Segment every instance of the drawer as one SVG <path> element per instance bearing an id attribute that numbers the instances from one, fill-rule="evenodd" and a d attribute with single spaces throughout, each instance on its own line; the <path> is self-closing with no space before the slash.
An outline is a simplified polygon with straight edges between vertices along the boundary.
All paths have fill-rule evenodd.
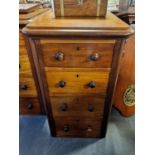
<path id="1" fill-rule="evenodd" d="M 30 97 L 28 96 L 33 97 L 31 96 L 36 97 L 37 95 L 37 93 L 35 85 L 34 80 L 32 77 L 24 76 L 20 76 L 19 79 L 19 91 L 20 97 Z"/>
<path id="2" fill-rule="evenodd" d="M 96 93 L 104 95 L 106 92 L 109 76 L 110 69 L 104 69 L 78 68 L 46 68 L 48 67 L 45 68 L 47 80 L 49 92 L 49 95 L 52 96 L 52 95 L 60 93 L 65 94 L 69 93 L 70 94 L 77 93 L 98 94 Z"/>
<path id="3" fill-rule="evenodd" d="M 101 131 L 101 129 L 102 119 L 93 119 L 87 120 L 83 118 L 83 119 L 65 118 L 64 118 L 59 117 L 54 119 L 55 121 L 56 132 L 56 136 L 60 136 L 61 137 L 65 136 L 82 137 L 100 137 Z"/>
<path id="4" fill-rule="evenodd" d="M 72 40 L 74 41 L 68 40 L 63 41 L 51 40 L 40 40 L 41 44 L 43 59 L 45 66 L 50 67 L 85 67 L 90 68 L 88 67 L 94 68 L 98 67 L 109 68 L 111 67 L 112 55 L 115 42 L 115 40 L 106 40 L 102 41 L 88 40 L 89 41 L 81 40 Z"/>
<path id="5" fill-rule="evenodd" d="M 104 104 L 104 97 L 102 96 L 97 95 L 95 96 L 53 96 L 51 99 L 51 101 L 53 116 L 56 117 L 62 116 L 67 117 L 72 117 L 81 116 L 86 118 L 86 117 L 90 118 L 91 117 L 101 117 L 103 116 Z"/>
<path id="6" fill-rule="evenodd" d="M 30 64 L 29 59 L 27 55 L 20 55 L 19 58 L 19 73 L 23 75 L 31 75 L 32 77 L 32 72 Z"/>
<path id="7" fill-rule="evenodd" d="M 19 101 L 19 113 L 22 114 L 41 114 L 40 103 L 38 99 L 39 98 L 20 98 Z"/>

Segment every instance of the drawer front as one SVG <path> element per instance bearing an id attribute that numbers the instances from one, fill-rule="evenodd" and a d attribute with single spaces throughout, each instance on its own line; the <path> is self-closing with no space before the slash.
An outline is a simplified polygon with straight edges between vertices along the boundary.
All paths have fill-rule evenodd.
<path id="1" fill-rule="evenodd" d="M 41 44 L 43 59 L 45 66 L 50 67 L 87 67 L 87 68 L 91 67 L 95 68 L 97 67 L 102 68 L 100 67 L 109 68 L 111 67 L 112 55 L 115 42 L 114 40 L 104 41 L 97 41 L 97 43 L 94 42 L 96 41 L 85 41 L 81 40 L 75 41 L 61 41 L 63 42 L 57 41 L 60 43 L 57 43 L 56 39 L 55 41 L 49 40 L 41 40 Z"/>
<path id="2" fill-rule="evenodd" d="M 32 73 L 30 64 L 29 59 L 27 55 L 20 55 L 19 58 L 19 73 L 23 75 L 31 75 L 32 77 Z"/>
<path id="3" fill-rule="evenodd" d="M 94 69 L 74 68 L 45 68 L 49 92 L 50 96 L 51 96 L 58 93 L 66 94 L 67 93 L 77 93 L 98 94 L 103 94 L 103 96 L 106 92 L 109 76 L 110 69 L 98 69 L 92 70 Z"/>
<path id="4" fill-rule="evenodd" d="M 35 96 L 33 97 L 37 96 L 37 93 L 35 85 L 34 80 L 32 77 L 24 76 L 20 76 L 19 79 L 19 91 L 20 97 L 28 97 Z"/>
<path id="5" fill-rule="evenodd" d="M 99 96 L 55 96 L 51 98 L 51 103 L 53 115 L 55 117 L 63 116 L 66 117 L 72 117 L 81 116 L 86 118 L 86 117 L 90 118 L 95 117 L 101 117 L 103 116 L 104 102 L 104 98 L 105 97 L 97 95 Z"/>
<path id="6" fill-rule="evenodd" d="M 22 114 L 41 114 L 40 102 L 39 101 L 37 98 L 20 98 L 19 101 L 19 113 Z"/>
<path id="7" fill-rule="evenodd" d="M 88 120 L 84 119 L 80 119 L 76 118 L 78 119 L 71 118 L 73 119 L 60 117 L 59 118 L 55 118 L 56 135 L 57 136 L 64 137 L 62 136 L 68 137 L 66 136 L 81 137 L 100 137 L 101 131 L 101 124 L 102 120 L 100 119 L 94 119 Z"/>

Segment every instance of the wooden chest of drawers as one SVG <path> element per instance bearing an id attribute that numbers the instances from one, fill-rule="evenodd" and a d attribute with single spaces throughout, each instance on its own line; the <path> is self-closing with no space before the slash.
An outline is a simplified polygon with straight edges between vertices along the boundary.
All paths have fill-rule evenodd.
<path id="1" fill-rule="evenodd" d="M 35 69 L 37 78 L 39 85 L 47 110 L 48 119 L 52 135 L 54 136 L 75 137 L 104 137 L 106 133 L 107 125 L 111 107 L 112 98 L 117 78 L 122 47 L 124 43 L 124 39 L 129 36 L 132 32 L 129 26 L 110 13 L 109 12 L 106 19 L 52 19 L 53 15 L 51 12 L 49 12 L 39 17 L 36 21 L 29 24 L 23 31 L 27 45 L 29 54 L 31 58 L 31 62 Z"/>
<path id="2" fill-rule="evenodd" d="M 29 58 L 26 47 L 22 32 L 21 33 L 22 28 L 26 26 L 26 24 L 30 23 L 30 20 L 33 20 L 34 17 L 39 15 L 39 14 L 43 13 L 48 10 L 47 9 L 39 8 L 40 5 L 37 5 L 31 9 L 30 5 L 33 5 L 31 4 L 20 4 L 19 26 L 20 30 L 19 33 L 19 113 L 22 114 L 44 114 L 45 112 L 41 97 L 39 97 L 39 87 L 37 87 L 37 80 L 34 80 L 35 77 L 34 76 L 29 59 Z M 28 5 L 28 9 L 26 9 L 27 7 Z M 29 12 L 30 10 L 30 14 Z"/>

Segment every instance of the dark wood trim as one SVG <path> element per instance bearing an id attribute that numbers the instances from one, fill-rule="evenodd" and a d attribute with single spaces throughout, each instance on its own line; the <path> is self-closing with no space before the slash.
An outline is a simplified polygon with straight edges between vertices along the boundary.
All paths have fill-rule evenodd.
<path id="1" fill-rule="evenodd" d="M 47 87 L 45 75 L 44 70 L 44 66 L 41 55 L 41 51 L 40 44 L 39 40 L 35 38 L 35 39 L 32 38 L 30 39 L 29 40 L 31 47 L 32 51 L 30 52 L 32 52 L 32 56 L 34 61 L 35 69 L 37 73 L 37 76 L 41 92 L 41 95 L 43 99 L 44 107 L 45 108 L 48 119 L 48 121 L 50 128 L 50 132 L 52 136 L 56 136 L 55 127 L 53 117 L 51 110 L 51 106 L 48 93 L 48 87 Z"/>
<path id="2" fill-rule="evenodd" d="M 43 98 L 42 100 L 41 90 L 40 89 L 38 80 L 37 75 L 35 68 L 35 66 L 33 60 L 31 49 L 31 48 L 28 37 L 25 35 L 23 35 L 26 46 L 27 52 L 30 62 L 31 67 L 34 80 L 37 92 L 37 95 L 40 102 L 40 104 L 39 102 L 42 114 L 46 114 L 44 103 Z"/>
<path id="3" fill-rule="evenodd" d="M 30 28 L 26 27 L 22 30 L 24 32 L 22 33 L 27 33 L 28 35 L 43 36 L 48 36 L 46 35 L 51 36 L 74 36 L 85 37 L 83 36 L 92 37 L 90 36 L 95 37 L 110 37 L 115 38 L 113 37 L 120 38 L 129 37 L 129 35 L 131 35 L 135 32 L 131 29 L 133 28 L 130 28 L 126 30 L 94 30 L 88 29 L 90 30 L 82 29 L 84 30 L 76 29 L 42 29 L 44 30 L 40 29 L 32 29 L 34 28 L 28 29 Z"/>
<path id="4" fill-rule="evenodd" d="M 41 77 L 39 78 L 42 78 L 42 85 L 45 98 L 46 102 L 46 106 L 45 104 L 46 107 L 47 115 L 50 128 L 51 134 L 52 136 L 56 136 L 56 132 L 54 120 L 52 110 L 51 102 L 49 97 L 49 93 L 48 86 L 45 73 L 43 60 L 42 57 L 43 59 L 41 48 L 42 50 L 40 43 L 40 41 L 35 39 L 35 45 L 37 53 L 38 59 L 39 65 L 38 63 L 40 70 L 40 75 Z"/>
<path id="5" fill-rule="evenodd" d="M 120 58 L 121 58 L 122 48 L 124 44 L 124 40 L 117 40 L 117 41 L 114 48 L 113 54 L 112 67 L 109 80 L 109 84 L 107 90 L 107 95 L 105 99 L 105 103 L 103 119 L 101 131 L 101 137 L 105 137 L 106 135 L 108 123 L 111 110 L 112 106 L 112 101 L 116 85 L 117 81 L 118 74 L 119 70 Z"/>

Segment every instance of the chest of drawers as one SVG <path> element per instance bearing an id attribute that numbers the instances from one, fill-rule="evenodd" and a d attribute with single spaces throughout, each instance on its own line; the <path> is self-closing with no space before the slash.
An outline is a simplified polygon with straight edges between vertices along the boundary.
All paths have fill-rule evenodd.
<path id="1" fill-rule="evenodd" d="M 19 113 L 23 115 L 28 114 L 30 115 L 35 114 L 44 114 L 45 112 L 41 97 L 39 97 L 39 93 L 37 85 L 37 80 L 34 80 L 35 76 L 34 78 L 33 70 L 30 63 L 29 58 L 23 36 L 22 32 L 22 28 L 26 26 L 26 24 L 30 23 L 34 18 L 43 13 L 47 11 L 48 9 L 39 8 L 38 4 L 35 8 L 33 6 L 31 11 L 31 5 L 34 6 L 31 4 L 20 4 L 20 8 L 19 23 Z"/>
<path id="2" fill-rule="evenodd" d="M 34 67 L 41 92 L 46 108 L 51 132 L 53 136 L 76 137 L 104 137 L 106 133 L 107 125 L 111 107 L 112 98 L 117 78 L 119 66 L 119 62 L 124 41 L 125 38 L 132 34 L 132 31 L 129 26 L 109 12 L 107 15 L 107 19 L 62 19 L 54 19 L 50 11 L 39 17 L 36 21 L 29 24 L 23 31 L 24 37 L 27 44 L 29 54 L 31 58 L 31 63 Z"/>

